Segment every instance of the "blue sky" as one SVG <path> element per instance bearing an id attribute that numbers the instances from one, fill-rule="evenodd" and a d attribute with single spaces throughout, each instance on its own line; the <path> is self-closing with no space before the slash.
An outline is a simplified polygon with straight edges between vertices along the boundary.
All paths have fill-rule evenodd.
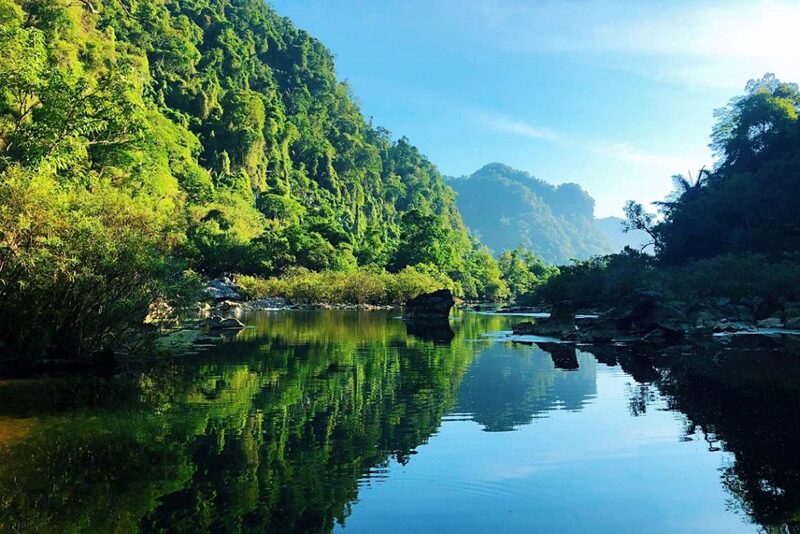
<path id="1" fill-rule="evenodd" d="M 671 189 L 671 174 L 694 171 L 713 162 L 708 146 L 714 110 L 742 92 L 747 81 L 772 71 L 783 80 L 800 82 L 800 2 L 583 1 L 453 0 L 271 0 L 276 10 L 322 41 L 335 53 L 339 78 L 348 80 L 364 114 L 399 137 L 405 134 L 447 175 L 469 174 L 488 162 L 499 161 L 529 172 L 552 183 L 577 182 L 596 199 L 598 216 L 617 215 L 628 198 L 647 203 L 662 199 Z"/>

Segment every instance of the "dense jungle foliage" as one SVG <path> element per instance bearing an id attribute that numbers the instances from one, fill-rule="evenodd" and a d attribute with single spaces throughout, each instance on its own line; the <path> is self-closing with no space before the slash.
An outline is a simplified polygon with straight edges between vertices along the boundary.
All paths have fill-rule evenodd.
<path id="1" fill-rule="evenodd" d="M 622 254 L 595 258 L 564 267 L 531 297 L 553 301 L 570 300 L 583 304 L 616 302 L 641 288 L 662 290 L 675 299 L 688 301 L 712 297 L 771 300 L 800 298 L 800 211 L 796 208 L 800 194 L 800 91 L 796 84 L 783 83 L 768 73 L 762 79 L 749 81 L 744 95 L 734 99 L 716 112 L 717 121 L 710 139 L 718 161 L 712 170 L 702 169 L 695 178 L 675 176 L 676 190 L 666 201 L 658 203 L 660 216 L 649 213 L 639 204 L 630 201 L 626 207 L 628 228 L 646 232 L 656 253 L 654 257 L 630 250 Z"/>
<path id="2" fill-rule="evenodd" d="M 297 266 L 312 271 L 350 271 L 360 266 L 397 272 L 411 266 L 442 275 L 457 293 L 467 298 L 502 298 L 508 293 L 493 257 L 470 238 L 455 207 L 454 195 L 434 166 L 405 138 L 393 141 L 388 131 L 365 120 L 346 83 L 337 81 L 332 54 L 320 43 L 259 0 L 78 0 L 0 0 L 0 221 L 0 356 L 11 357 L 27 354 L 89 355 L 131 341 L 129 333 L 157 297 L 173 301 L 187 294 L 188 269 L 209 277 L 226 271 L 274 278 Z"/>

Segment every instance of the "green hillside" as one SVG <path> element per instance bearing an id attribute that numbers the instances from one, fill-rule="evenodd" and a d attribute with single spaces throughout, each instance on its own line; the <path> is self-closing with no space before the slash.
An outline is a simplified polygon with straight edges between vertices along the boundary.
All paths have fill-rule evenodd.
<path id="1" fill-rule="evenodd" d="M 173 299 L 183 291 L 187 267 L 211 277 L 224 271 L 274 277 L 294 268 L 347 271 L 360 266 L 398 271 L 409 266 L 449 277 L 456 292 L 475 298 L 502 287 L 485 281 L 498 272 L 491 257 L 472 243 L 455 207 L 454 195 L 434 166 L 406 139 L 393 140 L 388 131 L 366 121 L 345 83 L 337 80 L 331 51 L 260 0 L 0 0 L 0 305 L 5 326 L 0 351 L 12 354 L 46 350 L 79 355 L 112 344 L 118 332 L 141 320 L 149 303 L 158 298 Z M 15 312 L 22 307 L 32 311 L 24 319 Z"/>

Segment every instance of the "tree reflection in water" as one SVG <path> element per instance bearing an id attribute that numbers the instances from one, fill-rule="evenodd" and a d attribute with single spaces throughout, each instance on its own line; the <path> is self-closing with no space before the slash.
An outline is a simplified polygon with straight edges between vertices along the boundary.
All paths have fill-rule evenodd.
<path id="1" fill-rule="evenodd" d="M 481 333 L 506 329 L 514 318 L 460 313 L 446 335 L 409 332 L 390 312 L 262 312 L 246 319 L 253 327 L 242 331 L 233 341 L 201 353 L 119 373 L 111 378 L 58 378 L 0 382 L 0 444 L 0 530 L 39 531 L 328 531 L 345 520 L 357 496 L 359 480 L 394 459 L 403 465 L 437 431 L 447 413 L 465 414 L 488 431 L 509 431 L 556 410 L 580 410 L 597 395 L 596 365 L 618 365 L 636 381 L 629 392 L 632 415 L 643 414 L 657 394 L 689 419 L 685 439 L 704 438 L 736 456 L 721 479 L 741 507 L 766 529 L 797 528 L 800 505 L 800 434 L 800 357 L 787 343 L 738 347 L 717 344 L 644 353 L 621 348 L 604 349 L 545 344 L 537 346 L 503 343 L 481 337 Z"/>

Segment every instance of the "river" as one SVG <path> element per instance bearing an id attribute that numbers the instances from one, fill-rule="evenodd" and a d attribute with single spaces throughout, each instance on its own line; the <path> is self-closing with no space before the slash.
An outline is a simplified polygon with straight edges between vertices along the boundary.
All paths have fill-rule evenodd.
<path id="1" fill-rule="evenodd" d="M 640 349 L 515 342 L 504 335 L 520 317 L 455 311 L 449 330 L 410 332 L 394 312 L 324 311 L 255 312 L 242 317 L 248 328 L 179 357 L 121 365 L 112 376 L 63 376 L 0 380 L 0 530 L 27 532 L 532 532 L 797 532 L 800 527 L 800 350 L 790 338 L 755 336 L 721 338 L 698 346 Z"/>

